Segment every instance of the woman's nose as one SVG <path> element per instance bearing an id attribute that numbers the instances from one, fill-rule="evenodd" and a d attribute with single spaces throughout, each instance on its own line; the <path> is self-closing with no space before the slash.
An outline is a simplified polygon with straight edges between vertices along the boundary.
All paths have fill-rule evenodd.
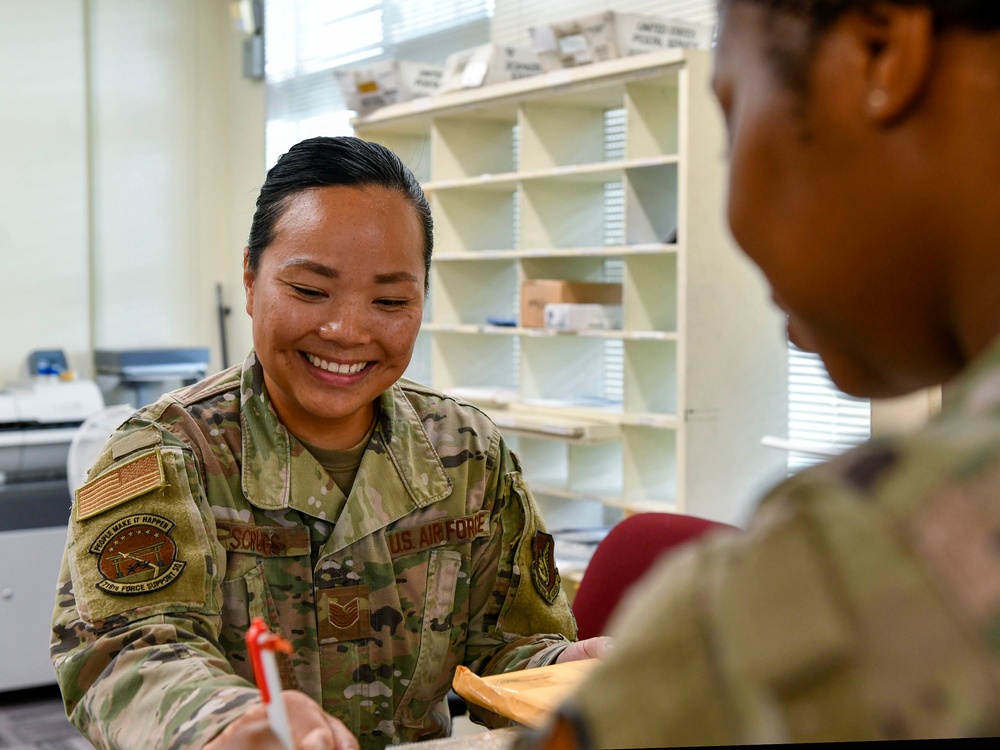
<path id="1" fill-rule="evenodd" d="M 333 309 L 324 322 L 319 325 L 319 335 L 324 339 L 346 343 L 365 343 L 371 339 L 371 330 L 369 318 L 362 306 L 350 304 L 342 304 Z"/>

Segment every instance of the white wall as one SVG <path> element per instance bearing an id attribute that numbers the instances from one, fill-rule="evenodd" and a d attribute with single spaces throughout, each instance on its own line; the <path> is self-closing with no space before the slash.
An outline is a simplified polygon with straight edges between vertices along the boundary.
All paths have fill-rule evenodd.
<path id="1" fill-rule="evenodd" d="M 227 3 L 222 0 L 90 0 L 91 130 L 95 273 L 95 345 L 100 348 L 210 345 L 217 354 L 218 336 L 214 283 L 225 282 L 228 293 L 239 291 L 241 252 L 252 212 L 253 197 L 263 178 L 263 83 L 241 79 L 241 39 L 230 27 Z M 241 349 L 230 353 L 238 362 L 246 352 Z"/>
<path id="2" fill-rule="evenodd" d="M 264 86 L 242 76 L 242 40 L 231 26 L 228 0 L 0 0 L 0 74 L 5 82 L 0 140 L 9 150 L 0 174 L 0 251 L 5 262 L 0 284 L 0 325 L 4 325 L 0 358 L 0 384 L 20 376 L 27 351 L 36 348 L 63 348 L 83 377 L 92 375 L 91 349 L 202 345 L 212 347 L 214 369 L 220 365 L 214 287 L 220 281 L 234 310 L 230 324 L 230 361 L 240 361 L 249 345 L 249 326 L 242 311 L 240 259 L 256 195 L 264 174 Z"/>
<path id="3" fill-rule="evenodd" d="M 87 172 L 83 2 L 79 0 L 0 0 L 0 77 L 4 97 L 0 101 L 0 142 L 4 151 L 0 169 L 0 383 L 18 377 L 30 349 L 62 348 L 77 367 L 89 361 L 89 322 Z"/>

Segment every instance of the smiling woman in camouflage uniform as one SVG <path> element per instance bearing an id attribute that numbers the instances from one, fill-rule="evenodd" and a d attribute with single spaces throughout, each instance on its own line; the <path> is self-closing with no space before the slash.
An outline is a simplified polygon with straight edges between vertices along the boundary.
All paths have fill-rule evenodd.
<path id="1" fill-rule="evenodd" d="M 390 743 L 443 736 L 451 726 L 444 698 L 457 664 L 485 675 L 585 657 L 601 652 L 605 640 L 572 643 L 576 630 L 552 559 L 552 546 L 518 465 L 493 423 L 476 408 L 400 378 L 408 364 L 421 319 L 433 238 L 429 207 L 411 172 L 387 149 L 353 138 L 316 138 L 293 147 L 269 173 L 260 194 L 244 262 L 244 281 L 256 348 L 244 363 L 145 406 L 116 431 L 76 496 L 53 624 L 52 657 L 70 718 L 97 747 L 280 747 L 268 728 L 244 644 L 245 629 L 257 615 L 295 647 L 280 664 L 292 729 L 299 747 L 380 748 Z"/>

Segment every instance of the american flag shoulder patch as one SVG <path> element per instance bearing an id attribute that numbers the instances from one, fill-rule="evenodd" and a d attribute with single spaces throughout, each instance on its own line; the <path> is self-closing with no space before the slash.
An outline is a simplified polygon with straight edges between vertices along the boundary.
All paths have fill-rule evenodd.
<path id="1" fill-rule="evenodd" d="M 76 491 L 75 507 L 77 520 L 81 521 L 93 517 L 153 490 L 165 485 L 165 479 L 161 455 L 159 448 L 138 456 L 86 483 Z"/>

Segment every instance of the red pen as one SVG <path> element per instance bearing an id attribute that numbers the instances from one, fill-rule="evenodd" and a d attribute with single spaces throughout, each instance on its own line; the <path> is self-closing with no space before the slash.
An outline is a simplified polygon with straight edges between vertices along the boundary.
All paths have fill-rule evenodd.
<path id="1" fill-rule="evenodd" d="M 294 750 L 294 746 L 283 699 L 281 695 L 282 688 L 274 651 L 281 651 L 287 654 L 292 654 L 292 646 L 287 640 L 270 632 L 263 618 L 257 617 L 252 622 L 246 633 L 246 640 L 256 681 L 262 695 L 271 728 L 287 750 Z"/>

